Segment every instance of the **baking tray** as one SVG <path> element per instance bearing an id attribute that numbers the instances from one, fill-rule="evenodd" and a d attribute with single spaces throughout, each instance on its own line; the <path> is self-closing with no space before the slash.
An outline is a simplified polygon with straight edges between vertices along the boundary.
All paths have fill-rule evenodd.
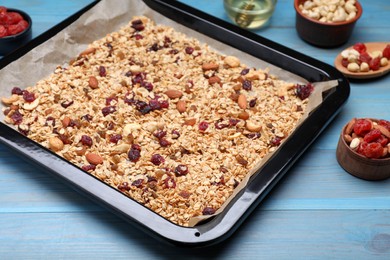
<path id="1" fill-rule="evenodd" d="M 347 79 L 339 72 L 331 66 L 302 54 L 224 21 L 209 15 L 177 1 L 161 0 L 143 0 L 150 8 L 175 21 L 197 31 L 292 73 L 300 76 L 310 82 L 337 80 L 339 85 L 323 94 L 324 100 L 280 147 L 277 151 L 251 178 L 246 187 L 239 192 L 222 213 L 194 227 L 185 227 L 177 225 L 169 221 L 121 193 L 115 189 L 70 163 L 1 122 L 0 127 L 0 141 L 12 148 L 29 161 L 37 164 L 42 168 L 58 176 L 77 190 L 106 206 L 114 212 L 156 238 L 176 245 L 187 246 L 208 246 L 222 241 L 232 235 L 239 226 L 264 198 L 275 185 L 288 171 L 297 160 L 314 141 L 338 113 L 349 97 L 350 89 Z M 73 22 L 81 15 L 100 1 L 95 1 L 48 31 L 34 39 L 25 46 L 0 60 L 0 69 L 50 38 Z"/>

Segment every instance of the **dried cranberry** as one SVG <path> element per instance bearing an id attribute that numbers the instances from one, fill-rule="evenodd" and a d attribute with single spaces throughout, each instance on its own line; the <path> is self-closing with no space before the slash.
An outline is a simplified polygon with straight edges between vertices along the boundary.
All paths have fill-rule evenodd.
<path id="1" fill-rule="evenodd" d="M 364 136 L 364 141 L 368 143 L 375 141 L 379 138 L 381 137 L 381 132 L 377 129 L 373 129 Z"/>
<path id="2" fill-rule="evenodd" d="M 180 52 L 176 49 L 173 49 L 169 51 L 169 54 L 173 54 L 174 55 Z"/>
<path id="3" fill-rule="evenodd" d="M 180 136 L 180 132 L 178 130 L 174 129 L 174 131 L 173 129 L 171 133 L 172 135 L 172 139 L 178 139 Z"/>
<path id="4" fill-rule="evenodd" d="M 141 84 L 144 81 L 145 75 L 144 73 L 137 73 L 132 79 L 132 83 L 133 85 L 137 84 Z"/>
<path id="5" fill-rule="evenodd" d="M 209 125 L 207 122 L 203 121 L 199 123 L 198 128 L 200 131 L 206 131 Z"/>
<path id="6" fill-rule="evenodd" d="M 119 186 L 118 184 L 118 189 L 123 192 L 125 191 L 129 191 L 130 189 L 128 182 L 125 182 L 121 183 Z"/>
<path id="7" fill-rule="evenodd" d="M 261 137 L 261 133 L 248 133 L 250 134 L 246 134 L 246 137 L 250 139 L 257 139 Z"/>
<path id="8" fill-rule="evenodd" d="M 104 107 L 102 110 L 102 114 L 105 116 L 107 116 L 107 115 L 115 112 L 116 110 L 115 106 L 106 106 L 108 107 Z"/>
<path id="9" fill-rule="evenodd" d="M 117 97 L 109 97 L 107 98 L 106 99 L 106 104 L 107 106 L 112 105 L 112 103 L 111 105 L 112 101 L 116 101 L 117 103 L 118 99 Z"/>
<path id="10" fill-rule="evenodd" d="M 275 136 L 272 140 L 271 138 L 270 145 L 273 146 L 279 146 L 281 144 L 282 138 L 281 138 L 277 136 Z"/>
<path id="11" fill-rule="evenodd" d="M 14 125 L 18 125 L 22 123 L 23 119 L 23 115 L 18 111 L 20 110 L 16 110 L 11 116 L 10 118 L 11 118 L 14 124 Z"/>
<path id="12" fill-rule="evenodd" d="M 185 51 L 187 54 L 192 54 L 194 52 L 194 48 L 192 47 L 187 47 L 186 46 Z"/>
<path id="13" fill-rule="evenodd" d="M 82 169 L 85 171 L 95 170 L 96 169 L 96 165 L 91 164 L 89 165 L 84 165 L 83 164 Z"/>
<path id="14" fill-rule="evenodd" d="M 228 125 L 230 124 L 222 123 L 224 121 L 221 119 L 218 120 L 214 123 L 215 127 L 215 128 L 219 130 L 230 126 Z"/>
<path id="15" fill-rule="evenodd" d="M 131 27 L 138 31 L 143 31 L 145 28 L 143 24 L 142 20 L 138 19 L 136 20 L 134 20 L 130 23 L 132 23 Z"/>
<path id="16" fill-rule="evenodd" d="M 255 107 L 257 102 L 257 98 L 255 98 L 249 101 L 249 106 L 251 107 Z"/>
<path id="17" fill-rule="evenodd" d="M 67 108 L 73 104 L 75 102 L 72 100 L 69 100 L 62 102 L 61 105 L 63 108 Z"/>
<path id="18" fill-rule="evenodd" d="M 250 69 L 248 68 L 243 69 L 240 73 L 241 75 L 245 75 L 249 73 Z"/>
<path id="19" fill-rule="evenodd" d="M 153 133 L 153 134 L 156 138 L 160 139 L 166 136 L 167 132 L 162 130 L 158 130 Z"/>
<path id="20" fill-rule="evenodd" d="M 144 38 L 141 34 L 134 34 L 133 36 L 136 40 L 140 40 Z"/>
<path id="21" fill-rule="evenodd" d="M 353 49 L 357 50 L 360 54 L 363 53 L 365 53 L 367 49 L 364 43 L 359 43 L 361 42 L 357 43 L 353 45 Z"/>
<path id="22" fill-rule="evenodd" d="M 159 143 L 162 147 L 166 147 L 170 145 L 171 145 L 171 141 L 170 143 L 167 139 L 163 138 L 160 138 L 162 139 L 159 139 Z"/>
<path id="23" fill-rule="evenodd" d="M 165 188 L 175 188 L 176 186 L 176 182 L 173 177 L 169 176 L 164 180 L 164 184 Z"/>
<path id="24" fill-rule="evenodd" d="M 141 86 L 148 90 L 148 91 L 152 91 L 154 86 L 153 85 L 153 84 L 149 82 L 145 82 L 145 81 L 141 83 Z"/>
<path id="25" fill-rule="evenodd" d="M 164 47 L 167 48 L 169 47 L 172 42 L 171 38 L 170 38 L 166 36 L 164 38 Z"/>
<path id="26" fill-rule="evenodd" d="M 80 128 L 81 124 L 79 121 L 80 120 L 75 119 L 71 119 L 68 126 L 70 127 L 79 128 Z"/>
<path id="27" fill-rule="evenodd" d="M 161 108 L 168 108 L 169 107 L 169 103 L 168 100 L 161 100 L 160 103 Z"/>
<path id="28" fill-rule="evenodd" d="M 250 91 L 252 89 L 252 85 L 251 81 L 247 80 L 244 80 L 242 84 L 242 88 L 245 90 Z"/>
<path id="29" fill-rule="evenodd" d="M 92 146 L 93 142 L 91 137 L 87 135 L 82 135 L 81 140 L 80 140 L 82 144 L 90 147 Z"/>
<path id="30" fill-rule="evenodd" d="M 160 48 L 158 44 L 156 43 L 155 43 L 147 50 L 157 52 Z"/>
<path id="31" fill-rule="evenodd" d="M 11 94 L 22 95 L 23 93 L 23 92 L 19 87 L 15 87 L 11 90 Z"/>
<path id="32" fill-rule="evenodd" d="M 116 144 L 120 141 L 118 140 L 122 140 L 122 135 L 120 134 L 112 134 L 114 135 L 110 136 L 110 139 L 109 139 L 111 143 L 114 143 Z"/>
<path id="33" fill-rule="evenodd" d="M 109 130 L 113 130 L 115 128 L 115 124 L 111 121 L 107 123 L 107 129 Z"/>
<path id="34" fill-rule="evenodd" d="M 205 207 L 202 212 L 203 215 L 213 215 L 216 211 L 214 208 L 210 207 Z"/>
<path id="35" fill-rule="evenodd" d="M 46 118 L 45 126 L 50 126 L 48 125 L 54 126 L 56 121 L 55 118 L 54 118 L 50 116 Z"/>
<path id="36" fill-rule="evenodd" d="M 151 162 L 155 165 L 158 165 L 156 166 L 163 164 L 165 161 L 164 157 L 159 154 L 153 154 L 151 158 Z"/>
<path id="37" fill-rule="evenodd" d="M 161 109 L 161 105 L 160 101 L 157 100 L 157 99 L 153 99 L 149 101 L 149 106 L 150 106 L 152 110 L 159 110 Z"/>
<path id="38" fill-rule="evenodd" d="M 29 127 L 23 126 L 22 128 L 19 124 L 18 129 L 18 130 L 22 135 L 27 136 L 29 132 Z"/>
<path id="39" fill-rule="evenodd" d="M 144 180 L 145 179 L 138 179 L 134 181 L 133 181 L 131 185 L 137 187 L 137 188 L 141 188 L 143 184 Z"/>
<path id="40" fill-rule="evenodd" d="M 130 151 L 128 153 L 128 157 L 131 162 L 136 162 L 140 159 L 141 147 L 137 144 L 133 144 L 131 147 Z"/>
<path id="41" fill-rule="evenodd" d="M 26 90 L 24 90 L 23 93 L 23 99 L 27 102 L 33 102 L 36 98 L 35 99 L 35 94 L 30 92 Z"/>
<path id="42" fill-rule="evenodd" d="M 309 83 L 305 85 L 299 85 L 299 83 L 296 87 L 296 95 L 302 100 L 308 98 L 313 91 L 314 90 L 314 86 L 310 83 Z"/>
<path id="43" fill-rule="evenodd" d="M 181 164 L 179 164 L 175 169 L 175 174 L 178 176 L 183 176 L 187 175 L 189 171 L 188 166 Z"/>
<path id="44" fill-rule="evenodd" d="M 240 121 L 241 120 L 237 119 L 236 119 L 233 118 L 229 119 L 229 126 L 232 127 L 237 125 Z"/>
<path id="45" fill-rule="evenodd" d="M 99 76 L 104 77 L 106 77 L 107 74 L 106 69 L 104 66 L 99 66 Z"/>
<path id="46" fill-rule="evenodd" d="M 357 119 L 353 127 L 353 131 L 358 135 L 360 136 L 364 136 L 367 133 L 372 129 L 372 125 L 371 121 L 370 121 L 366 119 Z"/>
<path id="47" fill-rule="evenodd" d="M 81 117 L 81 118 L 89 122 L 94 118 L 90 115 L 88 114 L 85 115 Z"/>

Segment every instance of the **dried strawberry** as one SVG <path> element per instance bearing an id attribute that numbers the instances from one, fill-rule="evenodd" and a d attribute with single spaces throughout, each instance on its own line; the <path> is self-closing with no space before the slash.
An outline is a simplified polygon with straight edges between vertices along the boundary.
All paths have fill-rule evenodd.
<path id="1" fill-rule="evenodd" d="M 370 121 L 366 119 L 357 119 L 354 125 L 353 130 L 356 134 L 360 136 L 364 136 L 367 133 L 372 129 L 372 125 L 371 121 Z"/>
<path id="2" fill-rule="evenodd" d="M 383 51 L 382 54 L 382 56 L 388 58 L 386 59 L 390 59 L 390 44 L 387 44 L 387 45 Z"/>
<path id="3" fill-rule="evenodd" d="M 0 23 L 0 38 L 4 37 L 8 35 L 8 32 L 4 25 L 1 25 Z"/>
<path id="4" fill-rule="evenodd" d="M 354 43 L 353 49 L 357 50 L 359 53 L 365 53 L 367 49 L 364 43 L 356 43 L 355 45 Z"/>
<path id="5" fill-rule="evenodd" d="M 379 125 L 381 125 L 387 128 L 387 130 L 389 130 L 390 132 L 390 121 L 384 120 L 382 119 L 378 121 Z"/>
<path id="6" fill-rule="evenodd" d="M 385 136 L 381 135 L 375 142 L 379 143 L 380 144 L 384 147 L 389 143 L 388 137 L 387 139 Z"/>
<path id="7" fill-rule="evenodd" d="M 373 129 L 364 136 L 364 141 L 368 143 L 376 141 L 377 139 L 381 137 L 381 132 L 377 129 Z"/>
<path id="8" fill-rule="evenodd" d="M 372 58 L 369 54 L 364 52 L 365 53 L 361 53 L 359 56 L 359 61 L 360 63 L 364 62 L 368 64 L 370 64 L 370 62 L 372 59 Z"/>
<path id="9" fill-rule="evenodd" d="M 346 68 L 348 67 L 349 62 L 347 58 L 343 58 L 341 62 L 342 66 Z"/>
<path id="10" fill-rule="evenodd" d="M 378 57 L 375 58 L 370 60 L 369 65 L 370 69 L 374 71 L 379 70 L 380 68 L 380 58 Z"/>
<path id="11" fill-rule="evenodd" d="M 377 159 L 381 157 L 382 157 L 383 153 L 383 147 L 378 143 L 370 143 L 365 147 L 363 152 L 366 157 L 371 158 Z"/>

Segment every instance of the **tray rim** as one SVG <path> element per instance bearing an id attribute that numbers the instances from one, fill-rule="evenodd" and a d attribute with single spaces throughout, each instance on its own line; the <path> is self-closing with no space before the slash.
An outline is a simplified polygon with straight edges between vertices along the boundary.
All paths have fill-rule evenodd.
<path id="1" fill-rule="evenodd" d="M 302 54 L 217 18 L 209 15 L 177 1 L 161 0 L 143 0 L 149 7 L 171 19 L 183 24 L 205 34 L 218 30 L 220 41 L 242 50 L 243 44 L 248 44 L 246 52 L 255 56 L 271 54 L 270 59 L 277 55 L 287 62 L 278 67 L 289 66 L 290 62 L 298 62 L 299 66 L 310 68 L 318 73 L 311 81 L 323 79 L 337 79 L 340 85 L 325 98 L 324 102 L 312 112 L 308 119 L 293 132 L 309 131 L 310 135 L 306 135 L 304 141 L 291 138 L 283 144 L 284 150 L 280 149 L 251 179 L 246 188 L 242 190 L 223 212 L 206 223 L 191 227 L 179 226 L 167 220 L 104 183 L 38 144 L 24 136 L 2 122 L 0 124 L 0 141 L 7 145 L 20 154 L 24 155 L 27 160 L 36 164 L 51 173 L 61 178 L 75 189 L 97 201 L 109 208 L 114 212 L 156 238 L 179 246 L 208 246 L 222 241 L 231 235 L 257 206 L 319 135 L 338 113 L 349 97 L 350 88 L 347 79 L 338 71 L 329 65 Z M 44 42 L 69 25 L 101 0 L 96 0 L 54 27 L 31 41 L 25 46 L 0 60 L 0 69 L 23 55 L 33 48 Z M 274 161 L 275 157 L 284 159 L 281 164 Z M 262 53 L 253 53 L 261 48 Z M 216 36 L 214 33 L 207 36 Z M 227 39 L 226 35 L 232 36 Z"/>

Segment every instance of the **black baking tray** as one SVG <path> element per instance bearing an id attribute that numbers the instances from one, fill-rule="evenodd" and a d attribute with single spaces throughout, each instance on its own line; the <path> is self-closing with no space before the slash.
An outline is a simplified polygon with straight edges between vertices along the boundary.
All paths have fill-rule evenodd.
<path id="1" fill-rule="evenodd" d="M 320 134 L 338 113 L 349 97 L 350 89 L 347 79 L 333 67 L 231 24 L 176 1 L 164 0 L 143 0 L 150 8 L 175 21 L 224 43 L 304 78 L 310 82 L 337 80 L 339 86 L 323 94 L 324 100 L 282 145 L 267 163 L 253 175 L 245 188 L 233 199 L 222 213 L 194 227 L 182 227 L 169 221 L 119 192 L 111 187 L 19 133 L 2 122 L 0 124 L 0 140 L 32 162 L 62 178 L 77 190 L 108 207 L 114 212 L 156 238 L 181 246 L 208 246 L 222 241 L 231 235 L 264 198 L 267 194 Z M 95 1 L 67 19 L 30 42 L 23 48 L 0 60 L 0 69 L 50 38 L 73 22 L 82 14 L 90 9 L 99 1 Z"/>

